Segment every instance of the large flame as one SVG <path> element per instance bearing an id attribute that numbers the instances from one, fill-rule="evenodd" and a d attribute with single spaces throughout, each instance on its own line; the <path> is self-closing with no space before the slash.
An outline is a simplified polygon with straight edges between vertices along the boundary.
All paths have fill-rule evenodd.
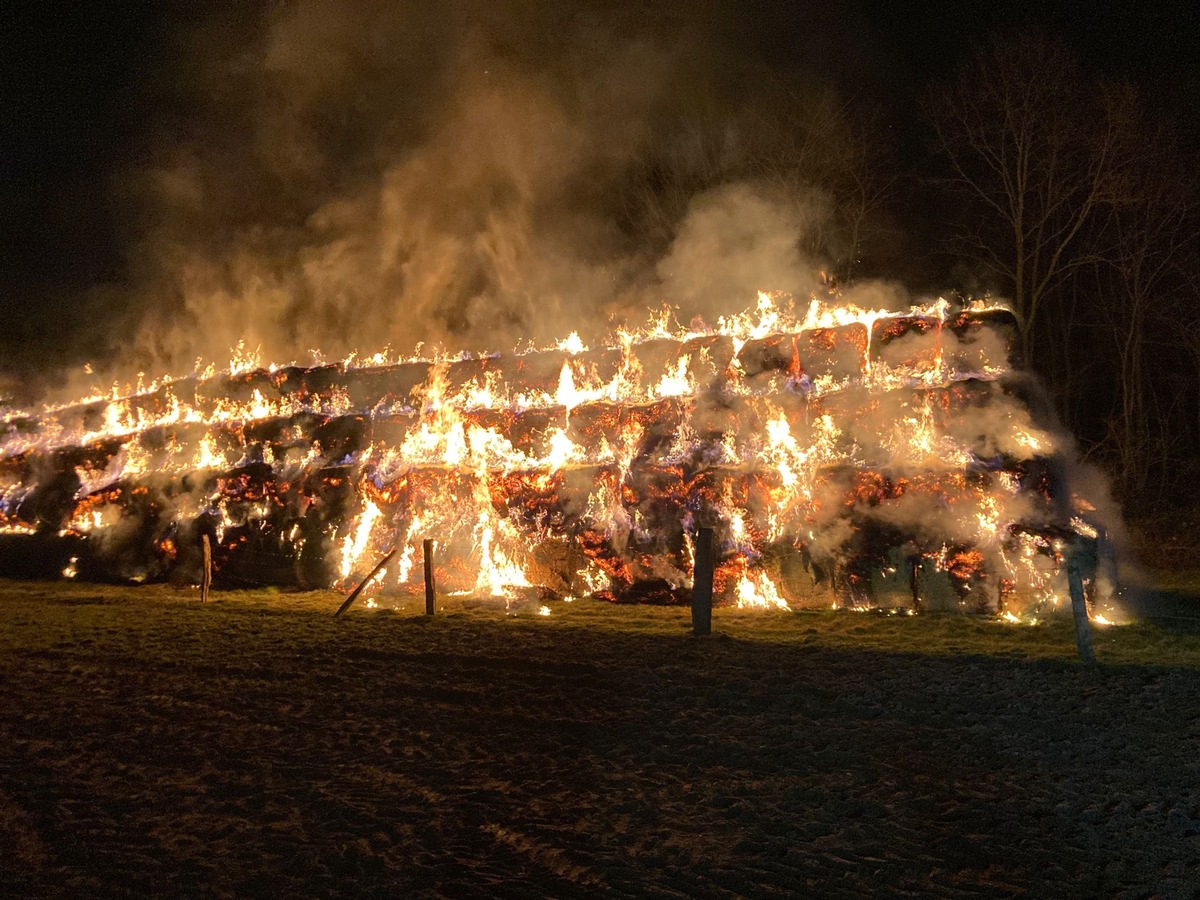
<path id="1" fill-rule="evenodd" d="M 639 331 L 620 330 L 595 350 L 573 333 L 553 347 L 503 356 L 349 358 L 337 365 L 267 367 L 242 345 L 225 368 L 115 387 L 75 403 L 5 414 L 0 449 L 0 532 L 13 536 L 47 531 L 90 541 L 93 565 L 161 578 L 188 556 L 178 551 L 202 531 L 214 534 L 219 561 L 253 579 L 256 558 L 289 561 L 301 582 L 352 582 L 396 544 L 399 559 L 376 577 L 375 589 L 402 587 L 420 576 L 413 547 L 426 537 L 438 540 L 445 588 L 513 598 L 537 585 L 547 594 L 670 600 L 691 583 L 691 537 L 699 526 L 716 528 L 719 552 L 716 590 L 730 602 L 745 607 L 954 605 L 1020 616 L 1059 604 L 1063 530 L 1095 538 L 1092 524 L 1054 520 L 1046 465 L 1055 444 L 1008 388 L 1011 316 L 1000 307 L 939 301 L 901 313 L 857 308 L 814 298 L 798 316 L 787 296 L 762 293 L 750 310 L 699 330 L 681 328 L 664 309 Z"/>

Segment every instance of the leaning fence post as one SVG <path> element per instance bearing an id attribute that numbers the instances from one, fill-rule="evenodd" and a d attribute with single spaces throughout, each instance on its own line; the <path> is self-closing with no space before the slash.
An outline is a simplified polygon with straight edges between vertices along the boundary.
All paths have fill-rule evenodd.
<path id="1" fill-rule="evenodd" d="M 435 578 L 433 560 L 433 551 L 434 541 L 426 538 L 423 542 L 425 600 L 425 614 L 429 616 L 434 615 L 435 593 Z"/>
<path id="2" fill-rule="evenodd" d="M 397 552 L 399 545 L 395 545 L 388 553 L 383 556 L 371 571 L 350 594 L 334 614 L 335 618 L 340 616 L 350 607 L 360 594 Z"/>
<path id="3" fill-rule="evenodd" d="M 1074 621 L 1077 650 L 1080 660 L 1087 665 L 1094 665 L 1096 661 L 1093 648 L 1091 630 L 1087 612 L 1083 581 L 1084 550 L 1081 546 L 1082 538 L 1074 536 L 1068 544 L 1066 551 L 1067 555 L 1067 574 Z"/>
<path id="4" fill-rule="evenodd" d="M 201 603 L 207 603 L 212 581 L 212 558 L 210 537 L 206 534 L 202 534 L 202 568 L 200 590 Z"/>
<path id="5" fill-rule="evenodd" d="M 698 528 L 696 535 L 694 550 L 695 561 L 694 566 L 691 610 L 693 631 L 695 635 L 711 635 L 714 561 L 713 544 L 713 530 L 709 528 Z"/>

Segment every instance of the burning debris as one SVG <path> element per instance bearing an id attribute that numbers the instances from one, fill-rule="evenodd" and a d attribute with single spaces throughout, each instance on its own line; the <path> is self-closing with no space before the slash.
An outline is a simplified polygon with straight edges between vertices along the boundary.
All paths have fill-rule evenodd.
<path id="1" fill-rule="evenodd" d="M 693 535 L 700 526 L 716 529 L 715 595 L 737 606 L 957 609 L 1029 617 L 1060 603 L 1064 546 L 1081 535 L 1095 539 L 1098 526 L 1071 505 L 1051 425 L 1033 415 L 1027 379 L 1011 367 L 1015 321 L 1005 308 L 942 302 L 900 313 L 823 306 L 815 300 L 802 317 L 784 299 L 763 294 L 756 308 L 710 327 L 673 328 L 667 315 L 640 333 L 620 331 L 602 347 L 588 348 L 575 334 L 554 348 L 504 355 L 350 361 L 335 365 L 266 367 L 242 360 L 225 371 L 152 384 L 34 413 L 10 412 L 0 440 L 0 566 L 8 576 L 200 581 L 202 535 L 209 535 L 218 584 L 335 585 L 358 581 L 386 551 L 397 551 L 370 589 L 415 589 L 422 576 L 417 550 L 428 537 L 439 542 L 439 584 L 449 591 L 537 600 L 588 595 L 623 602 L 680 603 L 690 591 Z"/>

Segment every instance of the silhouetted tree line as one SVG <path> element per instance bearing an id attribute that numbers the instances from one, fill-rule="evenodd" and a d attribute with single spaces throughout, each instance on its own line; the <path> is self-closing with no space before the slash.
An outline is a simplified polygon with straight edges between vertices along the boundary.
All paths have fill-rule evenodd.
<path id="1" fill-rule="evenodd" d="M 975 48 L 953 79 L 927 89 L 920 104 L 925 150 L 901 162 L 881 111 L 844 98 L 833 88 L 764 79 L 742 106 L 718 105 L 681 110 L 674 132 L 642 159 L 624 201 L 630 231 L 665 246 L 692 198 L 705 189 L 733 179 L 755 179 L 795 199 L 806 251 L 827 262 L 832 278 L 897 277 L 920 289 L 989 293 L 1012 304 L 1020 323 L 1020 354 L 1043 377 L 1064 421 L 1081 440 L 1085 454 L 1109 471 L 1121 500 L 1134 512 L 1173 501 L 1200 502 L 1200 189 L 1193 159 L 1171 112 L 1156 108 L 1137 85 L 1092 76 L 1067 48 L 1035 35 L 1005 35 Z"/>
<path id="2" fill-rule="evenodd" d="M 931 132 L 934 185 L 956 199 L 947 222 L 946 247 L 959 259 L 972 260 L 986 283 L 1011 302 L 1019 318 L 1024 361 L 1044 377 L 1063 417 L 1091 456 L 1110 472 L 1122 500 L 1134 511 L 1172 500 L 1195 501 L 1200 472 L 1200 196 L 1194 163 L 1170 114 L 1151 107 L 1148 98 L 1134 84 L 1091 79 L 1067 49 L 1032 35 L 1004 36 L 978 48 L 952 82 L 931 89 L 923 100 Z"/>

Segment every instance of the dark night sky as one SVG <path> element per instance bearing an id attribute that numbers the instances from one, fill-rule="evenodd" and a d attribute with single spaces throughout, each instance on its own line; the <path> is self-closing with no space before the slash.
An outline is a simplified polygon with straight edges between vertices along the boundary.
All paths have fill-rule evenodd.
<path id="1" fill-rule="evenodd" d="M 5 322 L 0 342 L 0 369 L 11 369 L 16 357 L 33 359 L 29 347 L 53 348 L 55 335 L 77 322 L 89 301 L 97 284 L 121 286 L 133 221 L 119 187 L 121 173 L 137 168 L 161 122 L 179 116 L 180 95 L 162 73 L 179 70 L 180 38 L 211 19 L 194 4 L 95 3 L 74 5 L 28 4 L 0 24 L 0 76 L 4 114 L 0 130 L 0 314 Z M 972 41 L 1000 28 L 1029 27 L 1066 41 L 1097 73 L 1134 78 L 1151 94 L 1188 108 L 1200 101 L 1200 44 L 1190 4 L 1123 4 L 1083 12 L 1069 3 L 918 5 L 917 11 L 887 1 L 846 4 L 832 11 L 820 3 L 695 3 L 684 7 L 712 20 L 711 32 L 734 53 L 787 72 L 810 70 L 836 78 L 848 92 L 880 102 L 890 111 L 902 154 L 920 153 L 918 130 L 905 127 L 915 119 L 915 99 L 924 84 L 950 73 Z M 246 4 L 238 19 L 222 4 L 222 28 L 252 30 L 255 12 Z M 625 4 L 620 14 L 634 18 L 646 4 Z M 1196 120 L 1182 124 L 1194 135 Z"/>

